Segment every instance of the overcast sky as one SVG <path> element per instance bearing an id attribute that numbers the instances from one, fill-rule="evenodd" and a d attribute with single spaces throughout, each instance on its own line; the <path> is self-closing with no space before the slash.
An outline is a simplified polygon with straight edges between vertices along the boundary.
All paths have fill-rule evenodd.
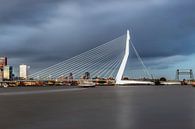
<path id="1" fill-rule="evenodd" d="M 195 15 L 195 0 L 110 0 L 10 0 L 0 0 L 0 55 L 8 57 L 10 65 L 16 66 L 22 63 L 30 65 L 32 71 L 38 70 L 69 58 L 73 56 L 116 38 L 121 35 L 125 34 L 127 29 L 131 29 L 132 41 L 143 59 L 145 63 L 156 77 L 164 76 L 175 78 L 175 70 L 178 68 L 191 68 L 195 70 Z"/>

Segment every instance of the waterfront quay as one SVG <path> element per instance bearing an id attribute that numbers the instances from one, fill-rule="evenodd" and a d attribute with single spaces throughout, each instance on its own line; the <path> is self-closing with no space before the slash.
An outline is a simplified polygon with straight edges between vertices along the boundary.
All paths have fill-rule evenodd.
<path id="1" fill-rule="evenodd" d="M 0 87 L 22 87 L 35 87 L 52 86 L 86 86 L 86 87 L 89 86 L 116 86 L 115 80 L 113 79 L 107 78 L 109 79 L 100 78 L 102 79 L 87 79 L 69 80 L 34 80 L 22 80 L 4 81 L 0 81 Z M 156 86 L 163 85 L 190 85 L 195 86 L 195 81 L 174 81 L 176 80 L 170 81 L 160 81 L 157 79 L 155 80 L 147 80 L 153 83 L 149 84 L 152 85 L 158 85 Z M 131 84 L 131 86 L 133 85 L 137 85 L 135 84 Z M 147 86 L 146 83 L 145 86 Z M 137 79 L 136 81 L 138 81 Z"/>
<path id="2" fill-rule="evenodd" d="M 38 87 L 45 86 L 75 86 L 84 85 L 86 83 L 91 83 L 89 82 L 93 83 L 94 86 L 114 86 L 115 84 L 115 80 L 113 79 L 76 79 L 78 80 L 74 79 L 76 80 L 62 80 L 64 81 L 60 80 L 21 80 L 5 81 L 0 81 L 0 87 L 10 87 L 27 86 L 34 86 Z"/>
<path id="3" fill-rule="evenodd" d="M 170 86 L 161 86 L 163 87 L 147 86 L 136 86 L 108 87 L 85 88 L 51 87 L 40 87 L 0 88 L 0 127 L 3 129 L 76 129 L 195 129 L 195 103 L 194 105 L 195 96 L 194 87 Z"/>

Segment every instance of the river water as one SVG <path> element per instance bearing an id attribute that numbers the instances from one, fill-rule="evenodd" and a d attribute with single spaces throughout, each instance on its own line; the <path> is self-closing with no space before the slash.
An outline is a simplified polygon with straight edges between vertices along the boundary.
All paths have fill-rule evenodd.
<path id="1" fill-rule="evenodd" d="M 179 86 L 130 86 L 124 87 L 108 87 L 86 88 L 65 88 L 61 87 L 17 88 L 0 88 L 0 129 L 195 129 L 195 89 L 189 86 L 185 87 Z"/>

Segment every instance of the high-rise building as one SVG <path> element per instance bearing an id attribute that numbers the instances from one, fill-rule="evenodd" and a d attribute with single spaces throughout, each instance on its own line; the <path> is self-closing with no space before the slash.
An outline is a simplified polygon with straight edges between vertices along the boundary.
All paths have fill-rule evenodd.
<path id="1" fill-rule="evenodd" d="M 3 69 L 0 69 L 0 81 L 3 81 Z"/>
<path id="2" fill-rule="evenodd" d="M 4 69 L 2 68 L 7 65 L 7 57 L 0 57 L 0 69 Z"/>
<path id="3" fill-rule="evenodd" d="M 20 78 L 24 79 L 28 79 L 28 66 L 23 64 L 19 66 L 19 74 Z"/>
<path id="4" fill-rule="evenodd" d="M 13 74 L 13 67 L 8 65 L 6 66 L 4 66 L 3 71 L 3 79 L 8 80 L 12 80 Z"/>
<path id="5" fill-rule="evenodd" d="M 6 67 L 7 63 L 7 57 L 0 57 L 0 81 L 4 80 L 3 79 L 3 76 L 4 72 L 3 71 L 5 65 Z"/>

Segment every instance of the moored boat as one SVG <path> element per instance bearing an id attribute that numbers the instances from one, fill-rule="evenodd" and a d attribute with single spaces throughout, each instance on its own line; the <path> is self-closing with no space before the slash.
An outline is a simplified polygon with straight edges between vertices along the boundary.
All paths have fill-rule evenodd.
<path id="1" fill-rule="evenodd" d="M 95 83 L 91 80 L 80 80 L 78 86 L 81 87 L 95 87 Z"/>
<path id="2" fill-rule="evenodd" d="M 195 81 L 192 81 L 191 84 L 194 88 L 195 86 Z"/>

